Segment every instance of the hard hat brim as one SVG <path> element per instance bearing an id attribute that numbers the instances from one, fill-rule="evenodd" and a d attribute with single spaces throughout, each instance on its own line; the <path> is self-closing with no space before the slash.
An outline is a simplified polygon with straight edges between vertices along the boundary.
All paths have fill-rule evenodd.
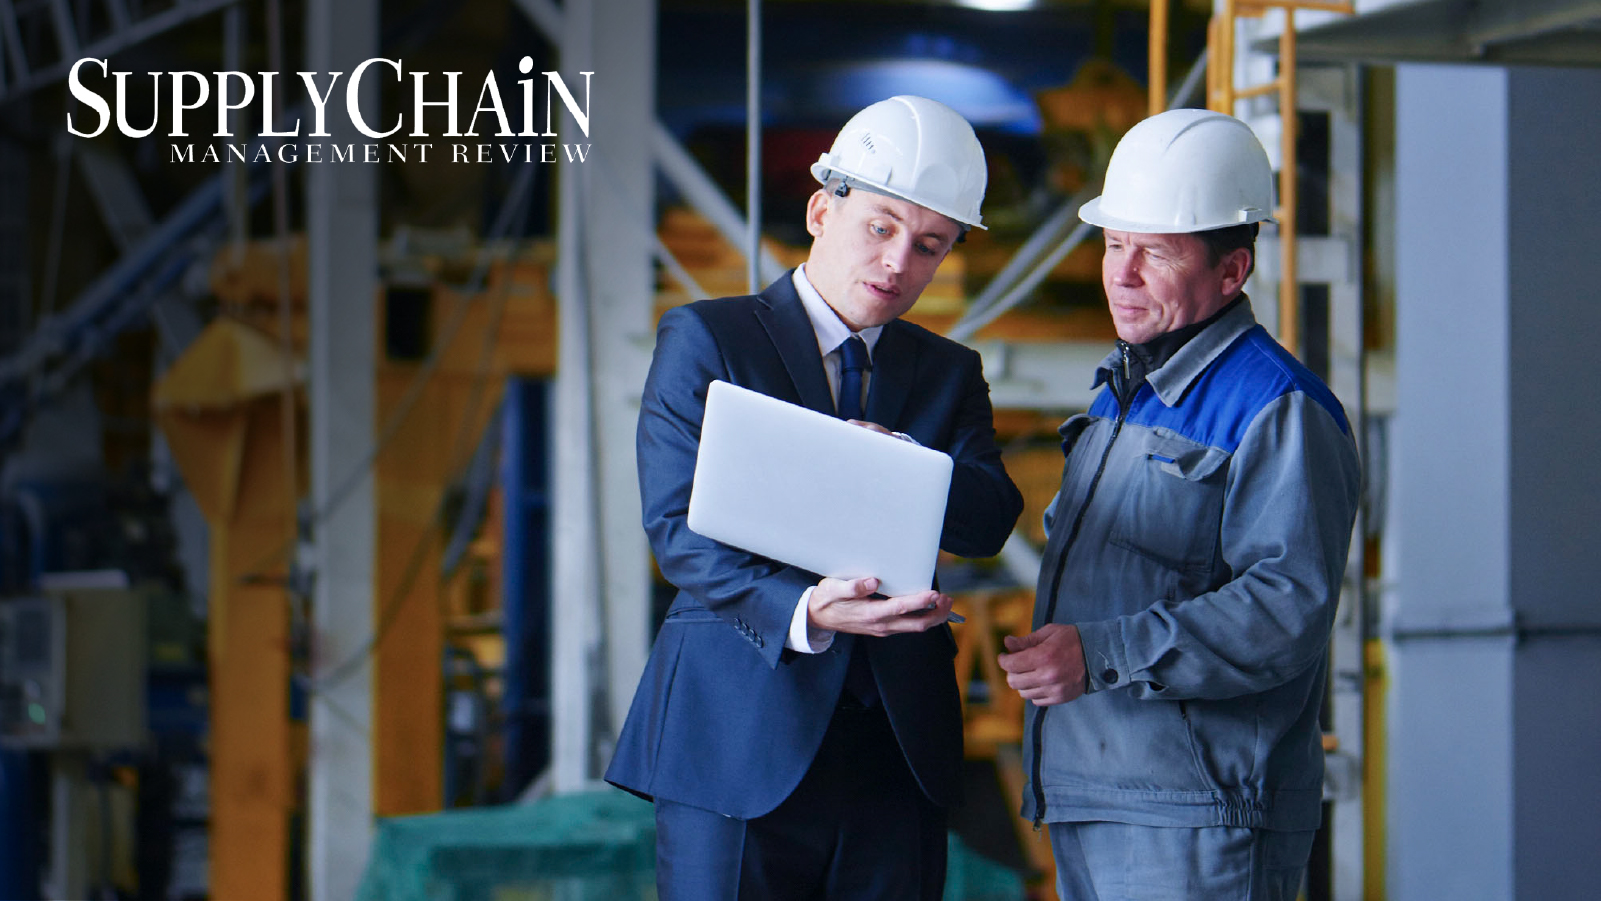
<path id="1" fill-rule="evenodd" d="M 1079 207 L 1078 216 L 1082 221 L 1101 228 L 1135 233 L 1154 234 L 1174 234 L 1204 232 L 1239 225 L 1273 221 L 1267 210 L 1241 210 L 1239 219 L 1211 222 L 1188 223 L 1184 224 L 1145 222 L 1126 219 L 1107 213 L 1101 206 L 1102 197 L 1098 196 Z"/>
<path id="2" fill-rule="evenodd" d="M 835 169 L 827 164 L 825 156 L 810 167 L 811 173 L 818 182 L 825 185 L 832 176 L 846 180 L 850 186 L 862 188 L 911 203 L 945 216 L 966 227 L 988 230 L 987 226 L 978 221 L 971 221 L 966 217 L 950 210 L 931 205 L 925 202 L 909 198 L 891 189 L 882 183 L 862 176 Z"/>

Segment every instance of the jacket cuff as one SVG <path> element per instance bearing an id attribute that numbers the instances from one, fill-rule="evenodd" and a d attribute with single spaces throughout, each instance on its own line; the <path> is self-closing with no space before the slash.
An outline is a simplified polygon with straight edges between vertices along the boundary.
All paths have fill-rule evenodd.
<path id="1" fill-rule="evenodd" d="M 1088 679 L 1086 693 L 1126 687 L 1130 681 L 1130 674 L 1118 620 L 1077 623 L 1083 650 Z"/>

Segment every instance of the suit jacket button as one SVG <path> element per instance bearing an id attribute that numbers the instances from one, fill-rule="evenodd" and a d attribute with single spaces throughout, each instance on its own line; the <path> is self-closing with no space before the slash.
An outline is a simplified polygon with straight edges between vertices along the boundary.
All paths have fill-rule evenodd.
<path id="1" fill-rule="evenodd" d="M 1119 673 L 1114 669 L 1108 668 L 1100 674 L 1102 681 L 1109 685 L 1117 683 L 1119 679 Z"/>

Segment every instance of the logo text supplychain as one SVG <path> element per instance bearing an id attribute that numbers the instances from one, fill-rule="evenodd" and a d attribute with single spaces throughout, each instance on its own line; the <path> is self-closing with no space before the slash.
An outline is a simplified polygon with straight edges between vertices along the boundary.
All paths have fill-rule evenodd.
<path id="1" fill-rule="evenodd" d="M 555 125 L 558 101 L 587 139 L 591 116 L 591 72 L 582 72 L 584 97 L 581 105 L 558 71 L 541 72 L 542 79 L 520 78 L 520 128 L 514 128 L 494 72 L 487 72 L 463 130 L 459 72 L 405 72 L 401 61 L 375 57 L 358 64 L 341 84 L 344 72 L 297 72 L 305 96 L 279 122 L 274 101 L 280 72 L 148 72 L 157 102 L 148 124 L 128 122 L 128 72 L 109 72 L 107 60 L 85 58 L 74 63 L 68 78 L 69 93 L 98 118 L 66 114 L 69 133 L 90 139 L 112 127 L 129 138 L 148 138 L 158 130 L 165 114 L 168 138 L 190 137 L 185 115 L 214 106 L 216 138 L 234 138 L 234 121 L 258 105 L 262 139 L 294 139 L 275 142 L 172 143 L 169 158 L 173 162 L 255 162 L 262 161 L 359 163 L 429 161 L 433 145 L 424 114 L 445 118 L 444 138 L 496 137 L 513 141 L 494 143 L 453 142 L 438 155 L 460 163 L 587 161 L 591 144 L 515 140 L 558 137 Z M 386 70 L 403 86 L 410 75 L 410 116 L 396 111 L 388 121 L 374 123 L 375 84 L 367 84 L 367 110 L 363 104 L 363 81 Z M 353 130 L 377 143 L 351 142 L 346 134 L 339 143 L 308 140 L 331 137 L 329 107 L 342 87 L 343 109 Z M 110 101 L 84 81 L 94 69 L 111 82 Z M 543 80 L 544 105 L 535 111 L 535 85 Z M 518 68 L 526 76 L 532 71 L 532 59 L 524 56 Z M 428 99 L 425 88 L 444 95 L 441 99 Z"/>

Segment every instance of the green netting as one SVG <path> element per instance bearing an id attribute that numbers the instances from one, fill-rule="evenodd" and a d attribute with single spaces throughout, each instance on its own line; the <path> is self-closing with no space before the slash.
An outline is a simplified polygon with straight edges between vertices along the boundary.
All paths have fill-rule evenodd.
<path id="1" fill-rule="evenodd" d="M 654 817 L 651 805 L 616 790 L 549 797 L 532 804 L 455 810 L 434 814 L 380 820 L 356 901 L 603 901 L 654 898 Z"/>
<path id="2" fill-rule="evenodd" d="M 356 901 L 649 901 L 654 898 L 654 817 L 651 805 L 619 791 L 599 791 L 546 798 L 533 804 L 458 810 L 418 816 L 380 820 Z M 945 901 L 1016 901 L 1023 897 L 1022 881 L 1016 873 L 971 852 L 952 835 Z"/>

